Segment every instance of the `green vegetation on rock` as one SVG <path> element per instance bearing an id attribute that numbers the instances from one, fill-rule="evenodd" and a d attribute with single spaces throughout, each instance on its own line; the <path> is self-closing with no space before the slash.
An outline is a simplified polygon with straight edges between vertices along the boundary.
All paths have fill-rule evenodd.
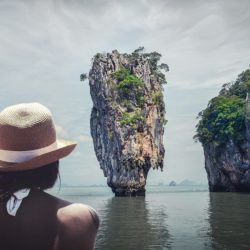
<path id="1" fill-rule="evenodd" d="M 247 93 L 250 93 L 250 69 L 247 69 L 247 70 L 243 72 L 238 76 L 238 77 L 234 84 L 230 83 L 224 84 L 222 89 L 220 93 L 223 95 L 230 96 L 235 95 L 241 98 L 246 98 Z"/>
<path id="2" fill-rule="evenodd" d="M 161 63 L 159 66 L 158 64 L 162 56 L 161 54 L 155 51 L 150 53 L 145 53 L 144 50 L 145 50 L 143 46 L 141 46 L 133 52 L 130 58 L 131 61 L 135 61 L 138 57 L 142 57 L 146 59 L 148 59 L 151 72 L 153 77 L 157 78 L 161 85 L 163 84 L 167 84 L 167 83 L 164 72 L 163 74 L 162 71 L 163 70 L 166 72 L 170 71 L 169 70 L 169 66 L 165 63 Z"/>
<path id="3" fill-rule="evenodd" d="M 137 96 L 136 94 L 136 99 L 137 103 L 140 107 L 144 107 L 143 106 L 145 102 L 145 97 L 143 95 L 139 94 Z"/>
<path id="4" fill-rule="evenodd" d="M 134 96 L 136 101 L 136 103 L 139 107 L 143 106 L 145 101 L 143 88 L 144 84 L 142 80 L 133 74 L 132 74 L 124 67 L 120 67 L 122 68 L 112 74 L 112 78 L 113 77 L 117 80 L 118 84 L 117 86 L 118 94 L 121 100 L 121 104 L 125 104 L 126 107 L 131 105 L 128 105 L 129 100 Z"/>
<path id="5" fill-rule="evenodd" d="M 123 80 L 119 82 L 118 89 L 122 90 L 123 92 L 127 93 L 132 90 L 138 90 L 144 85 L 142 81 L 143 80 L 141 80 L 137 77 L 134 75 L 130 75 L 126 76 Z"/>
<path id="6" fill-rule="evenodd" d="M 152 95 L 152 101 L 154 105 L 161 105 L 163 102 L 163 95 L 162 91 L 155 91 L 157 92 L 153 92 Z"/>
<path id="7" fill-rule="evenodd" d="M 121 105 L 126 108 L 130 110 L 134 109 L 133 108 L 133 106 L 131 102 L 132 101 L 130 101 L 126 99 L 124 100 L 122 100 Z"/>
<path id="8" fill-rule="evenodd" d="M 158 65 L 161 56 L 158 52 L 146 53 L 144 51 L 144 47 L 141 46 L 137 49 L 131 54 L 123 54 L 127 59 L 129 63 L 127 64 L 120 64 L 119 69 L 111 74 L 109 79 L 107 79 L 107 84 L 110 85 L 110 89 L 115 92 L 117 96 L 116 100 L 119 106 L 123 107 L 121 116 L 120 121 L 119 119 L 121 125 L 129 125 L 134 126 L 144 117 L 142 115 L 146 100 L 150 102 L 150 98 L 153 104 L 159 107 L 160 112 L 163 112 L 164 108 L 164 103 L 162 90 L 157 90 L 157 88 L 148 94 L 152 94 L 151 99 L 150 96 L 145 96 L 145 85 L 143 81 L 133 73 L 133 69 L 131 69 L 131 65 L 136 65 L 141 62 L 145 63 L 147 62 L 150 69 L 149 73 L 150 79 L 151 84 L 157 83 L 163 84 L 167 83 L 165 76 L 162 72 L 163 69 L 166 73 L 169 69 L 168 65 L 164 63 Z M 167 121 L 164 116 L 164 114 L 160 114 L 160 123 L 164 125 L 168 122 Z M 126 111 L 123 109 L 126 108 Z"/>
<path id="9" fill-rule="evenodd" d="M 130 74 L 130 73 L 125 67 L 121 67 L 121 68 L 113 73 L 112 74 L 113 77 L 120 82 L 126 79 Z"/>
<path id="10" fill-rule="evenodd" d="M 166 84 L 167 84 L 166 77 L 165 79 L 165 74 L 163 74 L 160 70 L 156 70 L 154 73 L 154 75 L 159 81 L 161 85 Z"/>
<path id="11" fill-rule="evenodd" d="M 246 109 L 246 103 L 245 99 L 248 91 L 250 91 L 250 70 L 247 70 L 238 76 L 237 80 L 233 84 L 231 83 L 223 85 L 223 89 L 220 91 L 220 95 L 212 99 L 209 103 L 206 109 L 199 113 L 198 118 L 200 119 L 196 127 L 196 134 L 193 139 L 200 141 L 204 145 L 208 143 L 212 143 L 216 148 L 222 146 L 226 143 L 231 139 L 237 143 L 241 142 L 244 138 L 245 129 Z"/>
<path id="12" fill-rule="evenodd" d="M 120 120 L 121 125 L 131 125 L 132 127 L 137 125 L 138 122 L 143 119 L 143 116 L 141 111 L 137 110 L 133 112 L 123 112 L 121 117 Z"/>

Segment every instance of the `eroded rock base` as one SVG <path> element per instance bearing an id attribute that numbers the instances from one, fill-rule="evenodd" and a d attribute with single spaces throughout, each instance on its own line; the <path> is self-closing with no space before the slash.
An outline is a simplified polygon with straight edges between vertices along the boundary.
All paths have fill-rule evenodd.
<path id="1" fill-rule="evenodd" d="M 145 196 L 146 190 L 145 188 L 140 189 L 131 191 L 122 189 L 119 189 L 115 188 L 117 189 L 112 189 L 112 190 L 115 194 L 116 197 L 132 197 Z"/>

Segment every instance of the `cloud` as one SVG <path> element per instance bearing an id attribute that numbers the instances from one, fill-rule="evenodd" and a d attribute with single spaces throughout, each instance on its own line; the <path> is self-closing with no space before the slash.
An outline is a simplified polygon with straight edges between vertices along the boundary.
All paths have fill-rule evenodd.
<path id="1" fill-rule="evenodd" d="M 79 141 L 84 142 L 92 142 L 92 137 L 87 135 L 81 135 L 78 137 Z"/>
<path id="2" fill-rule="evenodd" d="M 78 158 L 76 157 L 81 157 L 81 153 L 78 151 L 76 151 L 71 154 L 72 156 Z"/>
<path id="3" fill-rule="evenodd" d="M 61 170 L 72 180 L 76 178 L 78 183 L 88 178 L 89 168 L 82 163 L 88 162 L 90 166 L 99 168 L 93 147 L 91 137 L 87 135 L 90 131 L 89 122 L 92 103 L 88 82 L 83 83 L 79 81 L 80 74 L 89 71 L 93 54 L 104 51 L 108 52 L 117 49 L 121 52 L 131 52 L 139 46 L 144 45 L 147 51 L 159 51 L 162 55 L 162 62 L 169 63 L 170 71 L 166 75 L 168 82 L 164 92 L 169 123 L 167 124 L 164 138 L 166 150 L 166 161 L 167 171 L 155 175 L 151 178 L 177 178 L 181 179 L 184 175 L 193 177 L 197 179 L 206 178 L 203 168 L 203 157 L 201 148 L 197 152 L 192 139 L 197 113 L 206 107 L 208 100 L 217 94 L 222 84 L 235 79 L 237 75 L 249 65 L 250 41 L 249 25 L 250 21 L 250 2 L 246 0 L 236 1 L 232 0 L 224 1 L 215 0 L 207 1 L 194 0 L 190 1 L 182 0 L 171 1 L 161 0 L 127 0 L 78 0 L 72 1 L 60 0 L 32 1 L 18 0 L 8 1 L 2 0 L 0 4 L 0 47 L 1 99 L 0 106 L 4 107 L 16 103 L 34 101 L 41 102 L 52 110 L 56 123 L 61 125 L 57 127 L 58 135 L 80 140 L 78 152 L 86 152 L 74 158 L 72 165 L 78 166 L 77 174 L 70 169 Z M 98 182 L 103 181 L 101 173 L 94 179 L 91 174 L 91 180 Z"/>

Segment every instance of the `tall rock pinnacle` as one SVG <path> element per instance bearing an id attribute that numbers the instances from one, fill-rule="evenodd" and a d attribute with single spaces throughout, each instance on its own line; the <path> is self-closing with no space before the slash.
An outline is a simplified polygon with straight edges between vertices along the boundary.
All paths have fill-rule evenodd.
<path id="1" fill-rule="evenodd" d="M 116 196 L 130 196 L 145 195 L 145 188 L 148 171 L 151 167 L 154 169 L 163 169 L 164 150 L 163 141 L 164 126 L 166 122 L 165 117 L 165 107 L 163 99 L 163 89 L 162 84 L 166 83 L 165 76 L 160 70 L 163 69 L 168 70 L 168 66 L 165 64 L 158 65 L 161 55 L 157 52 L 149 53 L 143 53 L 143 48 L 140 48 L 131 54 L 120 54 L 116 49 L 110 53 L 96 54 L 93 59 L 92 67 L 89 73 L 89 77 L 90 93 L 92 98 L 93 104 L 90 123 L 95 152 L 100 165 L 108 184 Z"/>

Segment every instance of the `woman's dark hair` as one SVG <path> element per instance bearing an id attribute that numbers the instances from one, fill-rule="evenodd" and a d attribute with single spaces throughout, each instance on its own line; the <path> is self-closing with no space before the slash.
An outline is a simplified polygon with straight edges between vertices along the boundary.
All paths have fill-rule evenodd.
<path id="1" fill-rule="evenodd" d="M 49 188 L 53 187 L 59 175 L 59 161 L 56 161 L 45 166 L 30 170 L 15 172 L 0 172 L 0 202 L 4 202 L 8 200 L 12 194 L 12 193 L 25 188 L 37 188 L 43 190 L 49 189 Z"/>

